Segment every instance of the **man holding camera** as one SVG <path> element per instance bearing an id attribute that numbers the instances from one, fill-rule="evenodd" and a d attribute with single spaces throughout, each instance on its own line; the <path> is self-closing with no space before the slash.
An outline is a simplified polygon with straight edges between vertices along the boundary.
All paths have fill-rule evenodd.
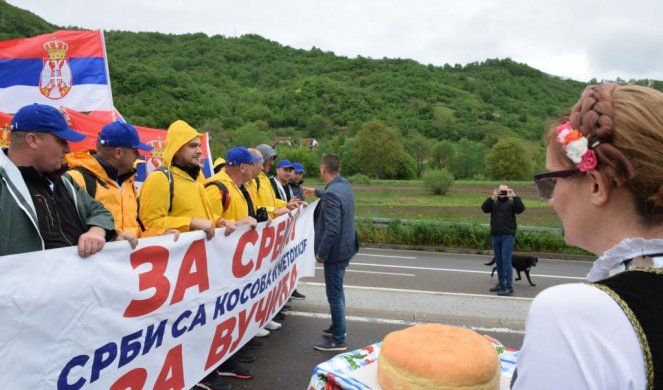
<path id="1" fill-rule="evenodd" d="M 521 213 L 526 209 L 520 197 L 516 196 L 514 191 L 503 183 L 499 188 L 494 190 L 492 195 L 483 202 L 482 209 L 485 213 L 491 213 L 491 235 L 498 276 L 498 284 L 489 290 L 501 296 L 509 296 L 513 294 L 512 251 L 515 239 L 515 235 L 517 227 L 516 220 L 516 215 Z"/>

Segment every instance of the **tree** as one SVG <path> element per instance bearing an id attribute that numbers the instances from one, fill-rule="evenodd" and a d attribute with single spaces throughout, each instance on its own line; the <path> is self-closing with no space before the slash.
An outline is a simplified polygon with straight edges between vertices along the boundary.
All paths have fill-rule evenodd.
<path id="1" fill-rule="evenodd" d="M 204 122 L 203 126 L 198 130 L 204 131 L 209 133 L 209 140 L 212 156 L 215 158 L 225 156 L 225 154 L 230 147 L 230 142 L 228 136 L 228 132 L 224 130 L 223 124 L 217 119 L 211 119 Z"/>
<path id="2" fill-rule="evenodd" d="M 355 159 L 361 163 L 357 167 L 360 172 L 378 179 L 388 176 L 394 175 L 403 151 L 403 148 L 397 132 L 394 128 L 388 127 L 384 122 L 377 120 L 373 120 L 363 124 L 356 136 L 355 143 Z"/>
<path id="3" fill-rule="evenodd" d="M 255 123 L 249 123 L 235 130 L 235 136 L 232 142 L 234 146 L 254 147 L 257 145 L 264 143 L 268 143 L 274 138 L 274 134 L 270 134 L 269 132 L 265 132 L 257 131 Z"/>
<path id="4" fill-rule="evenodd" d="M 478 175 L 482 175 L 484 172 L 485 146 L 481 143 L 463 138 L 456 144 L 454 158 L 450 161 L 449 168 L 450 172 L 457 178 L 461 178 L 470 179 Z"/>
<path id="5" fill-rule="evenodd" d="M 301 162 L 305 168 L 305 177 L 319 178 L 319 171 L 320 159 L 318 156 L 316 151 L 313 151 L 306 147 L 285 147 L 283 148 L 279 148 L 278 152 L 279 160 L 286 159 L 292 162 Z"/>
<path id="6" fill-rule="evenodd" d="M 415 173 L 416 177 L 420 177 L 425 167 L 426 162 L 430 156 L 431 146 L 431 141 L 423 136 L 416 130 L 409 133 L 404 142 L 404 146 L 407 153 L 416 161 L 416 168 Z"/>
<path id="7" fill-rule="evenodd" d="M 321 138 L 329 135 L 332 125 L 331 121 L 327 118 L 321 115 L 317 114 L 311 117 L 308 122 L 306 126 L 306 133 L 311 137 L 317 138 Z"/>
<path id="8" fill-rule="evenodd" d="M 532 175 L 533 165 L 532 160 L 529 154 L 521 142 L 515 138 L 506 138 L 497 142 L 486 155 L 485 160 L 485 171 L 488 176 L 495 179 L 518 180 L 528 179 Z"/>
<path id="9" fill-rule="evenodd" d="M 396 170 L 393 176 L 385 177 L 386 178 L 401 180 L 410 180 L 416 178 L 416 176 L 418 165 L 414 158 L 407 153 L 403 151 L 400 156 L 399 162 L 396 166 Z"/>
<path id="10" fill-rule="evenodd" d="M 442 141 L 438 142 L 432 147 L 431 154 L 431 164 L 434 168 L 438 169 L 445 168 L 454 157 L 455 152 L 455 148 L 453 143 L 447 140 Z"/>

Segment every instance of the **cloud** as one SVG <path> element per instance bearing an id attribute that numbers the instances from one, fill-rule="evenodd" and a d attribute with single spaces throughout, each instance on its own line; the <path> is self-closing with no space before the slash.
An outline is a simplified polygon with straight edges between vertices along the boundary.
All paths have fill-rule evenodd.
<path id="1" fill-rule="evenodd" d="M 57 2 L 35 2 L 25 7 L 52 23 L 82 27 L 172 33 L 204 32 L 209 35 L 239 36 L 245 34 L 258 34 L 282 44 L 304 49 L 315 47 L 349 57 L 361 56 L 375 58 L 411 58 L 425 64 L 463 64 L 493 58 L 510 58 L 554 75 L 586 81 L 590 79 L 639 78 L 663 78 L 661 41 L 663 37 L 663 24 L 658 20 L 663 13 L 663 3 L 656 0 L 629 0 L 627 4 L 613 0 L 599 2 L 591 0 L 563 0 L 541 2 L 528 0 L 451 0 L 443 1 L 421 0 L 339 0 L 331 2 L 320 2 L 307 0 L 162 0 L 155 2 L 148 0 L 82 1 L 76 0 L 61 0 Z"/>

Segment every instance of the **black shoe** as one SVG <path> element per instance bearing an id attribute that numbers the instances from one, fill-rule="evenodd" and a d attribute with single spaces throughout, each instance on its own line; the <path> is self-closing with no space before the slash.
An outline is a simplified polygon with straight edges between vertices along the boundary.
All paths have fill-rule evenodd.
<path id="1" fill-rule="evenodd" d="M 286 315 L 284 313 L 280 312 L 273 317 L 273 320 L 280 321 L 284 320 L 286 317 Z"/>
<path id="2" fill-rule="evenodd" d="M 244 363 L 250 363 L 255 361 L 256 360 L 255 356 L 251 354 L 240 349 L 240 350 L 236 352 L 233 356 L 237 359 L 237 361 Z"/>
<path id="3" fill-rule="evenodd" d="M 221 376 L 226 377 L 232 377 L 238 379 L 251 379 L 253 376 L 252 372 L 248 369 L 244 368 L 237 364 L 230 369 L 222 367 L 217 368 L 216 373 Z"/>
<path id="4" fill-rule="evenodd" d="M 343 342 L 344 343 L 338 343 L 331 341 L 333 342 L 328 342 L 319 344 L 314 346 L 314 349 L 321 351 L 346 351 L 347 349 L 347 344 Z"/>
<path id="5" fill-rule="evenodd" d="M 505 288 L 499 285 L 494 286 L 496 287 L 490 288 L 490 292 L 498 292 L 504 290 L 505 290 Z"/>
<path id="6" fill-rule="evenodd" d="M 498 297 L 499 296 L 509 296 L 513 294 L 513 289 L 504 289 L 497 292 Z"/>
<path id="7" fill-rule="evenodd" d="M 231 384 L 224 378 L 220 376 L 213 372 L 198 383 L 194 386 L 192 390 L 231 390 L 232 388 Z"/>
<path id="8" fill-rule="evenodd" d="M 299 300 L 303 300 L 307 297 L 306 296 L 300 293 L 295 289 L 292 293 L 290 298 Z"/>
<path id="9" fill-rule="evenodd" d="M 250 349 L 258 349 L 263 347 L 263 342 L 254 337 L 246 343 L 244 347 Z"/>
<path id="10" fill-rule="evenodd" d="M 291 306 L 286 304 L 287 305 L 285 305 L 281 308 L 281 312 L 285 312 L 284 313 L 292 310 L 292 307 Z"/>

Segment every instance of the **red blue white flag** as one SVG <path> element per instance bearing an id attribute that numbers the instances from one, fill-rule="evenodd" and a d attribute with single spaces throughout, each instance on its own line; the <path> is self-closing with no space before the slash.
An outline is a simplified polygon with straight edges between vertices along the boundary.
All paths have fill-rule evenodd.
<path id="1" fill-rule="evenodd" d="M 104 40 L 102 31 L 83 31 L 62 30 L 30 38 L 0 41 L 0 111 L 14 113 L 23 106 L 34 103 L 47 104 L 58 108 L 64 106 L 80 111 L 90 111 L 94 110 L 113 111 L 113 106 Z"/>

